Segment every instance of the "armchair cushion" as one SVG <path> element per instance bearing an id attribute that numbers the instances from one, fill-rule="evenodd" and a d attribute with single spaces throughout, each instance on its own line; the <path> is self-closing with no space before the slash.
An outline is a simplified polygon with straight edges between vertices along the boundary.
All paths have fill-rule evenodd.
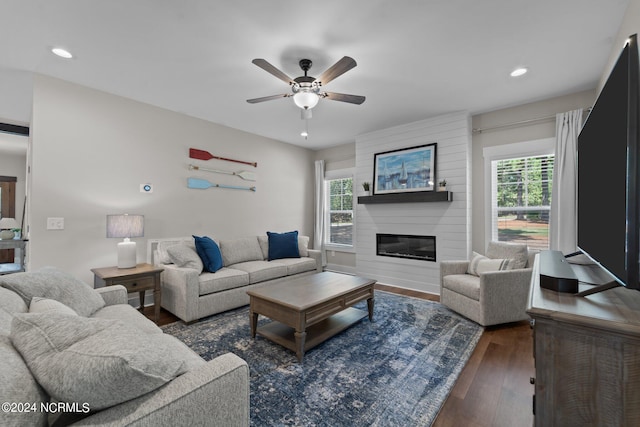
<path id="1" fill-rule="evenodd" d="M 511 267 L 513 269 L 518 269 L 525 268 L 528 263 L 528 248 L 526 244 L 520 244 L 505 242 L 490 241 L 487 247 L 486 256 L 492 259 L 512 259 L 514 260 Z"/>
<path id="2" fill-rule="evenodd" d="M 478 276 L 467 274 L 446 275 L 443 279 L 443 283 L 444 287 L 452 291 L 472 299 L 478 301 L 480 297 L 480 279 Z"/>

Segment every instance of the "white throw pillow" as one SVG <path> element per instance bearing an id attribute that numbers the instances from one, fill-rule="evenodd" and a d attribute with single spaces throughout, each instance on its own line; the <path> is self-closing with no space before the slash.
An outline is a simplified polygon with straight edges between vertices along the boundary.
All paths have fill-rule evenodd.
<path id="1" fill-rule="evenodd" d="M 491 259 L 475 252 L 474 251 L 472 259 L 469 263 L 467 273 L 472 275 L 479 276 L 484 273 L 494 271 L 512 270 L 513 260 L 509 259 Z"/>
<path id="2" fill-rule="evenodd" d="M 194 244 L 190 243 L 188 244 L 179 244 L 171 246 L 166 249 L 172 263 L 181 268 L 189 268 L 197 270 L 201 274 L 203 270 L 203 263 L 195 248 Z"/>

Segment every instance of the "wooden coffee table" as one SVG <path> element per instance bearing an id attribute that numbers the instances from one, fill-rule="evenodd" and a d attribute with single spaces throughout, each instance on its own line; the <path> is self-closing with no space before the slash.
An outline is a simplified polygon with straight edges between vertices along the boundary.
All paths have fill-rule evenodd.
<path id="1" fill-rule="evenodd" d="M 329 272 L 324 272 L 306 276 L 247 292 L 250 297 L 250 314 L 251 336 L 255 339 L 256 333 L 295 352 L 301 363 L 305 352 L 347 328 L 366 316 L 372 321 L 374 304 L 374 285 L 376 281 L 371 279 Z M 256 328 L 259 314 L 274 320 L 266 325 Z M 362 300 L 367 300 L 368 312 L 351 307 Z"/>

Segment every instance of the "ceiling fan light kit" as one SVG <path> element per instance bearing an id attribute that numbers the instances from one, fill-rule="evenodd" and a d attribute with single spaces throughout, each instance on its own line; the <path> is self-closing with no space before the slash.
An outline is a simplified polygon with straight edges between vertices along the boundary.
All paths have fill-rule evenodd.
<path id="1" fill-rule="evenodd" d="M 364 96 L 327 92 L 321 91 L 321 87 L 353 68 L 357 65 L 356 61 L 346 55 L 317 78 L 312 77 L 307 75 L 308 71 L 312 65 L 312 61 L 308 59 L 300 59 L 299 64 L 305 75 L 292 79 L 267 61 L 259 58 L 252 60 L 253 63 L 291 86 L 291 94 L 274 95 L 260 98 L 248 99 L 247 103 L 257 103 L 281 98 L 292 97 L 295 104 L 302 110 L 301 115 L 302 120 L 311 118 L 311 109 L 315 107 L 321 98 L 326 98 L 331 100 L 361 105 L 365 100 Z"/>

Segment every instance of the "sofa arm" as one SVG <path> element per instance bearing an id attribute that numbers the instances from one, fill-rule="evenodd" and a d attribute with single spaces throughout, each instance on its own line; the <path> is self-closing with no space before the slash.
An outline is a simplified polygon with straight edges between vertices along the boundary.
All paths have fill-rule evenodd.
<path id="1" fill-rule="evenodd" d="M 105 301 L 106 306 L 121 304 L 128 304 L 128 295 L 127 291 L 125 287 L 121 285 L 113 285 L 111 286 L 107 286 L 95 289 Z"/>
<path id="2" fill-rule="evenodd" d="M 316 262 L 316 270 L 317 272 L 321 272 L 323 271 L 322 258 L 322 254 L 320 250 L 310 249 L 308 249 L 308 251 L 309 257 L 313 258 Z"/>
<path id="3" fill-rule="evenodd" d="M 164 269 L 161 276 L 162 292 L 162 306 L 186 322 L 190 322 L 199 318 L 198 308 L 199 292 L 199 279 L 200 273 L 196 270 L 188 268 L 180 268 L 173 264 L 163 265 Z"/>
<path id="4" fill-rule="evenodd" d="M 249 426 L 249 369 L 246 361 L 231 353 L 227 353 L 212 360 L 201 366 L 178 377 L 159 389 L 138 398 L 104 410 L 82 420 L 75 425 L 125 426 L 159 426 L 163 425 L 182 426 Z"/>

